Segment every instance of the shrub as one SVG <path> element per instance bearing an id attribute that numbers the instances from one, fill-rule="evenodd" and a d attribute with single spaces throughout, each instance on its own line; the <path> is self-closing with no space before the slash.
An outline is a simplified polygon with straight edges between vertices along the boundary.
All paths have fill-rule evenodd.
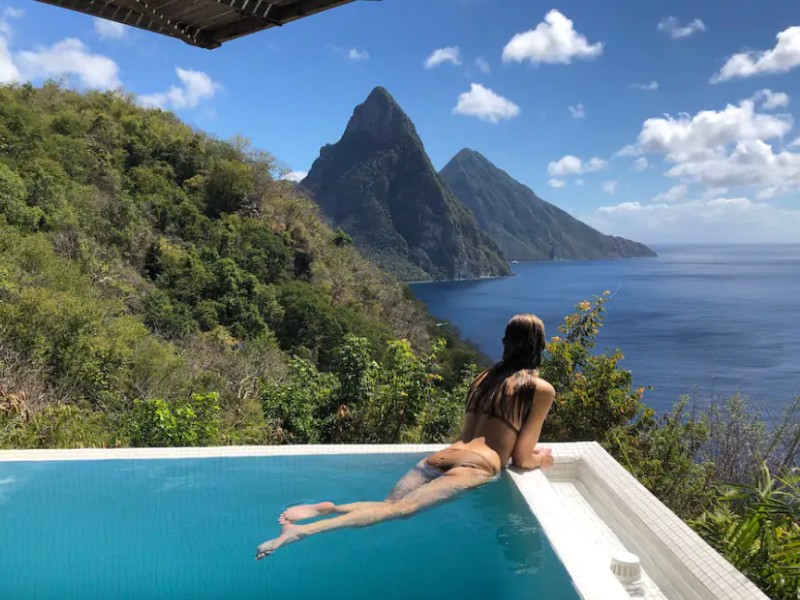
<path id="1" fill-rule="evenodd" d="M 547 345 L 547 351 L 541 370 L 542 377 L 551 383 L 556 391 L 556 398 L 544 427 L 544 438 L 562 441 L 597 440 L 603 443 L 608 442 L 608 434 L 612 429 L 623 426 L 630 422 L 642 408 L 641 399 L 645 389 L 631 389 L 632 377 L 630 371 L 619 369 L 619 363 L 625 356 L 618 350 L 601 354 L 593 353 L 596 335 L 602 325 L 602 314 L 611 296 L 608 291 L 601 296 L 595 297 L 594 302 L 584 301 L 576 305 L 577 312 L 567 316 L 558 330 L 563 336 L 554 336 Z"/>
<path id="2" fill-rule="evenodd" d="M 132 444 L 139 447 L 206 446 L 215 444 L 220 437 L 219 410 L 220 410 L 217 393 L 203 394 L 192 394 L 188 401 L 171 404 L 162 399 L 139 400 L 135 402 L 128 426 Z"/>
<path id="3" fill-rule="evenodd" d="M 4 215 L 9 224 L 18 226 L 23 229 L 32 231 L 37 229 L 44 214 L 40 208 L 27 205 L 27 190 L 23 178 L 0 161 L 0 214 Z"/>
<path id="4" fill-rule="evenodd" d="M 772 476 L 766 464 L 762 464 L 757 482 L 753 485 L 721 486 L 716 495 L 712 509 L 691 523 L 706 540 L 711 545 L 774 600 L 796 600 L 800 586 L 800 469 L 789 470 L 782 476 Z"/>

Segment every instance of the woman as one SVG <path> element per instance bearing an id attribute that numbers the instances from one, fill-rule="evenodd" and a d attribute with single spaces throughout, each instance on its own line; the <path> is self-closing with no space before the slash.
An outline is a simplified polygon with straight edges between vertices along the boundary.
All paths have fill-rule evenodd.
<path id="1" fill-rule="evenodd" d="M 503 341 L 504 348 L 503 359 L 474 380 L 468 391 L 465 422 L 458 440 L 450 446 L 423 459 L 399 481 L 385 501 L 335 505 L 330 502 L 292 507 L 280 516 L 279 521 L 283 526 L 281 536 L 259 545 L 255 559 L 265 558 L 280 547 L 312 535 L 341 528 L 365 526 L 409 515 L 451 498 L 461 491 L 479 486 L 493 479 L 510 460 L 514 467 L 527 470 L 552 466 L 553 459 L 549 450 L 535 448 L 555 393 L 552 385 L 537 376 L 545 345 L 545 330 L 541 319 L 529 313 L 514 316 L 507 324 Z M 301 525 L 296 522 L 332 514 L 341 516 Z"/>

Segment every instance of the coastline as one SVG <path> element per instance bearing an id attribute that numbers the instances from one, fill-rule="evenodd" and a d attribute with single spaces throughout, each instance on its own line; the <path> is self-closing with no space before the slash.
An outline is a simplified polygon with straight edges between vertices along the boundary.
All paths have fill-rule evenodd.
<path id="1" fill-rule="evenodd" d="M 401 284 L 406 285 L 418 285 L 431 284 L 444 283 L 465 282 L 484 281 L 516 277 L 518 273 L 512 273 L 509 275 L 483 276 L 468 278 L 446 279 L 416 280 L 418 281 L 400 281 Z"/>
<path id="2" fill-rule="evenodd" d="M 650 260 L 660 258 L 659 254 L 652 256 L 614 257 L 590 259 L 574 258 L 570 259 L 544 260 L 524 260 L 508 261 L 508 265 L 552 264 L 555 263 L 588 263 L 612 261 L 645 260 Z M 442 283 L 485 281 L 509 278 L 518 276 L 518 274 L 513 272 L 509 275 L 482 276 L 467 278 L 445 279 L 438 279 L 407 281 L 398 280 L 401 284 L 408 285 L 418 285 Z"/>

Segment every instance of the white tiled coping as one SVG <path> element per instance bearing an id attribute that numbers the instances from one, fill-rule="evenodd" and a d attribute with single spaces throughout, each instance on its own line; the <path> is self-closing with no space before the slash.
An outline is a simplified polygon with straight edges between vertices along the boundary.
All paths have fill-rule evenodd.
<path id="1" fill-rule="evenodd" d="M 511 477 L 522 493 L 584 600 L 629 600 L 631 596 L 610 572 L 609 556 L 588 540 L 588 532 L 583 528 L 588 514 L 608 532 L 602 541 L 610 547 L 622 546 L 640 557 L 648 586 L 646 598 L 665 598 L 672 600 L 769 600 L 762 592 L 708 545 L 595 442 L 545 444 L 553 449 L 556 466 L 546 471 L 521 472 L 510 470 Z M 443 445 L 318 445 L 314 446 L 248 446 L 140 449 L 10 450 L 0 451 L 0 462 L 17 461 L 53 461 L 317 455 L 326 454 L 377 454 L 434 452 Z M 580 493 L 581 519 L 573 512 L 578 504 L 568 502 L 561 484 L 568 484 L 573 497 Z"/>
<path id="2" fill-rule="evenodd" d="M 621 546 L 639 556 L 646 575 L 645 598 L 665 598 L 669 600 L 770 600 L 758 588 L 706 543 L 687 525 L 652 494 L 595 441 L 564 444 L 545 444 L 553 449 L 556 465 L 550 470 L 511 474 L 539 520 L 552 545 L 569 571 L 581 593 L 592 584 L 595 569 L 591 562 L 599 562 L 599 566 L 608 568 L 609 556 L 598 552 L 598 546 L 590 543 L 588 532 L 579 529 L 588 522 L 569 512 L 576 506 L 557 491 L 564 482 L 572 483 L 571 488 L 580 492 L 585 506 L 610 534 L 605 547 L 617 550 Z"/>

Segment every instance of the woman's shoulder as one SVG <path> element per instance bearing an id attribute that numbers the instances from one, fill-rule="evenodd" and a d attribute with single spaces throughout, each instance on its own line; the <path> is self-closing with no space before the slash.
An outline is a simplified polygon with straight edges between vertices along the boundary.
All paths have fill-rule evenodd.
<path id="1" fill-rule="evenodd" d="M 548 395 L 553 395 L 555 392 L 554 387 L 546 380 L 540 377 L 537 370 L 525 370 L 520 372 L 520 374 L 527 387 L 532 388 L 539 394 Z"/>

